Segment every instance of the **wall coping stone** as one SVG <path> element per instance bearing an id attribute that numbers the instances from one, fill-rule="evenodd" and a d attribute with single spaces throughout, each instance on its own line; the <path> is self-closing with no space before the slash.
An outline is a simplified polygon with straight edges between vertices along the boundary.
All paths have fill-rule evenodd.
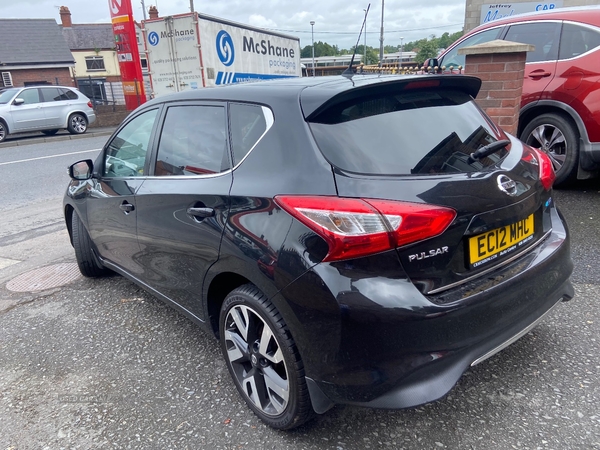
<path id="1" fill-rule="evenodd" d="M 462 48 L 457 51 L 459 55 L 493 54 L 502 53 L 513 53 L 534 51 L 535 47 L 534 45 L 502 40 L 493 40 L 493 41 Z"/>

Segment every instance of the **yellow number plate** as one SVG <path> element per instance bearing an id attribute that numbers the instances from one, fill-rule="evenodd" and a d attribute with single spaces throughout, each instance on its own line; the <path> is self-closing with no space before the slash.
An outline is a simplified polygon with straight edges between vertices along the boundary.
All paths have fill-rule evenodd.
<path id="1" fill-rule="evenodd" d="M 534 219 L 533 214 L 526 218 L 510 225 L 492 230 L 488 232 L 469 238 L 469 249 L 470 263 L 472 267 L 477 267 L 489 262 L 514 251 L 533 239 L 534 229 Z"/>

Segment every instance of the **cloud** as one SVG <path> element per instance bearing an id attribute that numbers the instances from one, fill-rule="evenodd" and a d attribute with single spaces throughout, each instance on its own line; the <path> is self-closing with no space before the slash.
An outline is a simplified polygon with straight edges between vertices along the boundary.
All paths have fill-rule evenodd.
<path id="1" fill-rule="evenodd" d="M 244 24 L 276 30 L 300 37 L 301 46 L 309 45 L 311 40 L 311 20 L 315 21 L 314 38 L 342 48 L 349 48 L 355 44 L 364 16 L 363 8 L 367 7 L 368 1 L 363 4 L 350 3 L 345 0 L 297 0 L 293 2 L 277 0 L 256 0 L 252 2 L 237 0 L 210 2 L 195 0 L 195 7 L 199 12 Z M 439 36 L 445 32 L 454 32 L 462 29 L 465 11 L 465 0 L 387 0 L 385 4 L 384 25 L 384 44 L 398 45 L 402 36 L 405 43 L 435 34 Z M 0 0 L 0 18 L 52 18 L 61 23 L 56 0 L 22 0 L 15 2 Z M 70 8 L 73 23 L 87 23 L 110 22 L 110 16 L 107 0 L 91 1 L 73 1 L 66 0 L 61 3 Z M 381 2 L 372 2 L 367 23 L 367 45 L 378 47 L 381 22 Z M 160 16 L 179 14 L 189 12 L 189 0 L 145 0 L 145 6 L 157 5 Z M 132 0 L 135 20 L 143 20 L 143 13 L 140 0 Z"/>

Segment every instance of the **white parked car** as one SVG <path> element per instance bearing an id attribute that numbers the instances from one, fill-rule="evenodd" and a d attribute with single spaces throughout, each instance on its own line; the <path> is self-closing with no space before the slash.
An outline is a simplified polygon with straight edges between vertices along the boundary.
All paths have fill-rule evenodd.
<path id="1" fill-rule="evenodd" d="M 0 143 L 10 134 L 35 131 L 39 131 L 51 136 L 61 129 L 66 129 L 73 134 L 81 134 L 86 132 L 88 125 L 94 122 L 96 117 L 91 100 L 74 88 L 61 86 L 33 86 L 29 87 L 17 87 L 0 90 Z"/>

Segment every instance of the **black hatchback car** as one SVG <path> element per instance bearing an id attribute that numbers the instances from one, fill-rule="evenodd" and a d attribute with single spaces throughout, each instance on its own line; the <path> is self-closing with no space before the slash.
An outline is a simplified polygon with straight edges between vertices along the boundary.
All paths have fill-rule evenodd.
<path id="1" fill-rule="evenodd" d="M 435 400 L 445 395 L 469 367 L 481 362 L 528 332 L 560 301 L 572 299 L 573 291 L 569 278 L 572 269 L 567 228 L 551 194 L 554 174 L 549 157 L 501 131 L 473 102 L 481 82 L 469 76 L 397 76 L 359 75 L 270 81 L 185 92 L 152 100 L 131 114 L 109 140 L 96 161 L 81 161 L 70 166 L 71 181 L 64 200 L 64 214 L 81 273 L 95 278 L 113 271 L 123 275 L 183 312 L 218 338 L 233 381 L 250 408 L 266 423 L 278 429 L 290 429 L 339 403 L 381 408 L 406 408 Z"/>

